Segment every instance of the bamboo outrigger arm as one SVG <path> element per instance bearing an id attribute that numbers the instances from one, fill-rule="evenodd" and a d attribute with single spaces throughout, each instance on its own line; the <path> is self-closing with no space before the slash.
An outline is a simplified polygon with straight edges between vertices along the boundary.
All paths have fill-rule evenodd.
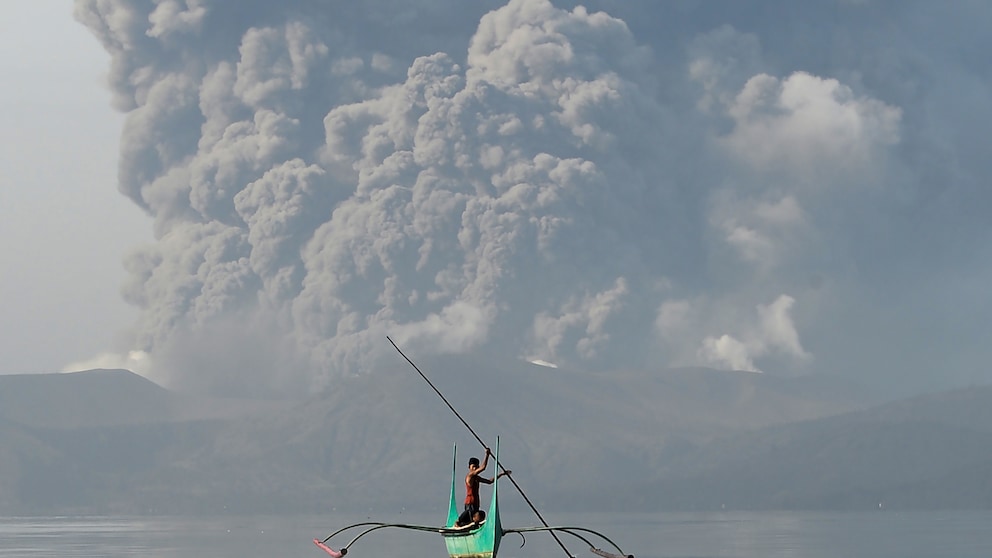
<path id="1" fill-rule="evenodd" d="M 418 531 L 436 533 L 446 533 L 451 530 L 430 526 L 375 522 L 362 522 L 345 527 L 336 531 L 322 540 L 314 539 L 314 543 L 323 550 L 335 558 L 339 558 L 347 554 L 350 547 L 361 538 L 370 533 L 385 528 L 395 528 Z M 332 538 L 337 535 L 358 527 L 367 527 L 339 550 L 334 550 L 325 544 Z"/>
<path id="2" fill-rule="evenodd" d="M 545 531 L 566 533 L 581 540 L 589 546 L 592 553 L 605 558 L 634 558 L 633 555 L 627 554 L 615 543 L 610 539 L 604 535 L 598 532 L 587 528 L 567 526 L 553 526 L 549 527 L 533 527 L 513 529 L 505 529 L 503 534 L 516 533 L 523 535 L 523 533 Z M 608 552 L 597 547 L 585 537 L 575 531 L 596 535 L 615 549 L 617 553 Z"/>

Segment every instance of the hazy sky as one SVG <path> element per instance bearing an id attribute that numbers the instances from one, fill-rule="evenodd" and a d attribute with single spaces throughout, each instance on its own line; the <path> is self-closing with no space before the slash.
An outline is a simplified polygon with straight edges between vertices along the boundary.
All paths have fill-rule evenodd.
<path id="1" fill-rule="evenodd" d="M 4 295 L 7 371 L 53 369 L 102 352 L 147 351 L 142 367 L 154 378 L 199 389 L 316 391 L 343 374 L 373 371 L 389 334 L 416 352 L 495 352 L 582 368 L 694 365 L 783 374 L 843 374 L 907 390 L 989 381 L 992 257 L 988 146 L 992 9 L 986 2 L 874 1 L 661 2 L 597 0 L 578 8 L 575 1 L 344 1 L 76 0 L 76 25 L 63 10 L 31 17 L 2 39 L 25 44 L 4 49 L 6 73 L 22 76 L 8 105 L 4 155 L 17 170 L 4 190 Z M 105 94 L 96 85 L 109 68 L 97 45 L 113 56 Z M 114 298 L 117 291 L 139 311 L 131 314 Z M 126 118 L 109 116 L 110 101 Z"/>
<path id="2" fill-rule="evenodd" d="M 69 0 L 7 2 L 0 23 L 0 74 L 5 78 L 0 93 L 2 144 L 0 158 L 0 236 L 2 240 L 0 286 L 0 373 L 53 372 L 74 361 L 90 358 L 101 352 L 127 348 L 115 342 L 137 316 L 137 310 L 125 303 L 119 292 L 126 275 L 122 263 L 124 254 L 142 240 L 151 240 L 150 219 L 116 190 L 116 165 L 123 115 L 111 109 L 105 79 L 110 58 L 89 31 L 72 19 L 73 3 Z"/>

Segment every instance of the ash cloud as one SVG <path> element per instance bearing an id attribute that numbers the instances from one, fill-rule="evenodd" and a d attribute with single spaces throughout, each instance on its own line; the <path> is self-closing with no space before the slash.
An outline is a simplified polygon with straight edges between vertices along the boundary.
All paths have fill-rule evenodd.
<path id="1" fill-rule="evenodd" d="M 385 350 L 384 334 L 417 352 L 496 352 L 561 365 L 598 368 L 691 364 L 795 374 L 882 363 L 923 332 L 898 323 L 873 347 L 858 332 L 924 305 L 907 305 L 913 291 L 990 268 L 987 248 L 978 263 L 951 260 L 930 269 L 909 244 L 920 240 L 916 222 L 938 228 L 970 203 L 988 208 L 988 196 L 975 189 L 989 166 L 969 145 L 975 124 L 954 135 L 939 127 L 965 119 L 946 105 L 947 82 L 987 88 L 990 69 L 965 59 L 949 70 L 940 65 L 953 49 L 926 49 L 895 30 L 889 44 L 868 33 L 861 21 L 893 16 L 911 28 L 930 11 L 926 3 L 818 3 L 783 13 L 795 26 L 765 21 L 759 12 L 713 10 L 704 3 L 668 6 L 647 2 L 418 2 L 268 2 L 76 0 L 76 15 L 113 55 L 110 80 L 115 106 L 126 112 L 118 188 L 153 217 L 156 242 L 127 256 L 126 299 L 142 309 L 132 349 L 148 352 L 156 374 L 175 385 L 206 391 L 298 393 L 326 388 L 340 375 L 370 372 Z M 801 28 L 827 13 L 837 22 L 812 43 L 794 49 Z M 959 221 L 973 247 L 990 232 L 980 218 Z M 960 239 L 945 232 L 927 241 L 923 254 L 935 257 Z M 916 277 L 876 299 L 901 271 Z M 976 96 L 966 101 L 986 123 L 990 114 Z M 909 367 L 917 355 L 907 349 L 897 361 Z M 938 182 L 937 213 L 928 212 Z"/>

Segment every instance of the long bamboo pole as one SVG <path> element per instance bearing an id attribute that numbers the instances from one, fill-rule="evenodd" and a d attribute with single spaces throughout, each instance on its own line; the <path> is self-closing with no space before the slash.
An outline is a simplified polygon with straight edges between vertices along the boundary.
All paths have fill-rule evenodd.
<path id="1" fill-rule="evenodd" d="M 475 431 L 450 403 L 441 392 L 410 358 L 406 356 L 403 352 L 389 336 L 385 337 L 396 350 L 417 372 L 421 376 L 481 445 L 485 448 L 489 447 Z M 511 475 L 503 475 L 507 477 L 537 517 L 541 522 L 545 528 L 550 528 L 550 526 L 516 481 Z M 548 531 L 565 553 L 568 558 L 575 558 L 554 531 Z M 508 471 L 497 459 L 496 465 L 504 474 Z"/>

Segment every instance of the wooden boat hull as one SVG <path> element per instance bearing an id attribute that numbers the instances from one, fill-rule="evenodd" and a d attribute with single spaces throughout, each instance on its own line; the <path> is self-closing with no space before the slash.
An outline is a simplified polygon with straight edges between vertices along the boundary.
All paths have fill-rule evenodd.
<path id="1" fill-rule="evenodd" d="M 492 484 L 492 494 L 490 506 L 485 521 L 481 527 L 466 532 L 447 532 L 443 533 L 447 550 L 450 558 L 496 558 L 503 532 L 499 514 L 498 495 L 498 480 Z M 454 525 L 460 515 L 458 497 L 459 477 L 457 463 L 457 448 L 453 456 L 452 480 L 449 504 L 449 510 L 446 525 L 450 530 Z M 493 464 L 498 463 L 499 441 L 497 437 L 495 452 L 493 456 Z"/>
<path id="2" fill-rule="evenodd" d="M 495 558 L 499 544 L 499 537 L 494 537 L 492 531 L 482 528 L 476 533 L 463 536 L 453 535 L 445 535 L 445 541 L 448 553 L 451 558 Z"/>

